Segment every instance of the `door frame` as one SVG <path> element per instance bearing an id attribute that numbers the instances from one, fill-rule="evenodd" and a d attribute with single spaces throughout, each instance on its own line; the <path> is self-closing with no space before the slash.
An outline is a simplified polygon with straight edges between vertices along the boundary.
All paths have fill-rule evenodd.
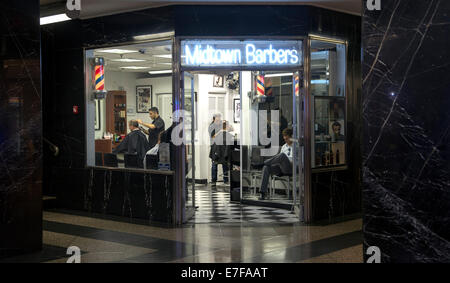
<path id="1" fill-rule="evenodd" d="M 302 67 L 280 67 L 260 68 L 260 70 L 266 70 L 275 71 L 280 70 L 294 73 L 301 70 L 303 73 L 304 81 L 306 76 L 306 69 L 308 69 L 305 58 L 307 54 L 305 51 L 310 49 L 305 46 L 308 41 L 308 36 L 274 36 L 272 37 L 262 36 L 180 36 L 175 36 L 173 43 L 172 53 L 173 63 L 172 69 L 173 71 L 173 112 L 184 109 L 184 72 L 209 71 L 215 70 L 228 71 L 246 71 L 259 70 L 255 67 L 181 67 L 181 41 L 189 39 L 210 40 L 224 40 L 228 39 L 237 40 L 265 40 L 269 41 L 282 40 L 301 40 L 303 52 L 302 56 L 303 62 Z M 182 197 L 186 182 L 184 173 L 185 171 L 185 147 L 177 146 L 175 150 L 175 160 L 183 162 L 175 162 L 174 171 L 175 171 L 173 205 L 174 209 L 173 218 L 173 223 L 177 224 L 181 224 L 187 221 L 191 213 L 186 211 L 186 200 Z M 306 180 L 310 167 L 306 161 L 307 154 L 305 154 L 304 163 L 305 170 L 304 173 L 305 176 L 304 189 L 305 204 L 311 202 L 310 188 L 305 187 L 310 184 Z M 310 206 L 304 206 L 305 216 L 310 215 L 310 212 L 306 213 Z M 174 124 L 178 124 L 177 118 L 173 117 Z M 304 151 L 307 152 L 306 142 L 305 144 Z M 306 114 L 306 111 L 303 111 L 303 118 Z M 309 120 L 303 119 L 303 122 L 305 123 Z M 308 221 L 306 216 L 304 218 L 305 222 Z M 242 102 L 242 91 L 240 97 Z M 303 84 L 304 88 L 308 85 Z M 241 161 L 242 159 L 242 150 L 241 152 Z M 305 133 L 307 126 L 305 125 Z"/>

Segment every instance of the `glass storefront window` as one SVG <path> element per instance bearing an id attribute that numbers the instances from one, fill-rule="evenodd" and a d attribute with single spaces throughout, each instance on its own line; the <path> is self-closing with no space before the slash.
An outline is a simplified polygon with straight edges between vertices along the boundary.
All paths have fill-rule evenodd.
<path id="1" fill-rule="evenodd" d="M 87 166 L 148 169 L 168 169 L 158 164 L 159 133 L 171 126 L 172 122 L 172 40 L 159 41 L 86 50 L 85 55 L 86 121 L 86 130 Z M 155 131 L 150 129 L 155 122 L 158 126 Z M 155 114 L 150 115 L 151 108 Z"/>
<path id="2" fill-rule="evenodd" d="M 312 135 L 312 168 L 325 168 L 346 165 L 346 91 L 346 45 L 321 41 L 317 40 L 311 40 L 311 86 L 310 91 L 312 99 L 312 116 L 313 120 Z"/>

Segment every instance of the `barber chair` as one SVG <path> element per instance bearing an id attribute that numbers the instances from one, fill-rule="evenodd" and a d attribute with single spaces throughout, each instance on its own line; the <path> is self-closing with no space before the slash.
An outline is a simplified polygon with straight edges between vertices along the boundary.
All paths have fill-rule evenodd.
<path id="1" fill-rule="evenodd" d="M 104 162 L 104 166 L 109 167 L 118 167 L 118 162 L 117 155 L 112 153 L 105 153 L 103 154 Z"/>
<path id="2" fill-rule="evenodd" d="M 101 152 L 95 152 L 95 165 L 98 166 L 103 166 L 103 153 Z"/>
<path id="3" fill-rule="evenodd" d="M 124 157 L 125 168 L 143 168 L 143 163 L 139 161 L 137 154 L 130 154 L 126 153 L 125 152 Z"/>

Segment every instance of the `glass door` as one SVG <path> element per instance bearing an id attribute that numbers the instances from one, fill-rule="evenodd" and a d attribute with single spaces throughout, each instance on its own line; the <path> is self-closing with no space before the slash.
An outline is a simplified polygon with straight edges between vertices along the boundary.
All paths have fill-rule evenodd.
<path id="1" fill-rule="evenodd" d="M 195 123 L 196 117 L 195 109 L 196 99 L 194 88 L 194 76 L 188 72 L 184 72 L 184 80 L 183 117 L 185 138 L 186 156 L 186 186 L 184 194 L 185 194 L 186 208 L 190 208 L 195 209 L 196 204 L 195 201 L 195 181 L 196 177 L 195 172 L 196 171 L 195 164 L 195 133 L 196 127 Z"/>
<path id="2" fill-rule="evenodd" d="M 293 139 L 292 137 L 294 154 L 293 165 L 293 182 L 292 186 L 293 194 L 293 209 L 302 222 L 304 221 L 303 214 L 304 188 L 304 147 L 305 149 L 304 140 L 304 123 L 303 119 L 304 105 L 304 93 L 302 85 L 303 77 L 302 72 L 295 72 L 293 75 L 293 112 Z"/>
<path id="3" fill-rule="evenodd" d="M 280 207 L 285 209 L 298 212 L 300 207 L 302 193 L 303 175 L 303 147 L 302 106 L 300 93 L 302 72 L 282 71 L 273 72 L 267 71 L 242 72 L 242 92 L 241 105 L 242 109 L 241 172 L 241 202 L 257 205 Z"/>

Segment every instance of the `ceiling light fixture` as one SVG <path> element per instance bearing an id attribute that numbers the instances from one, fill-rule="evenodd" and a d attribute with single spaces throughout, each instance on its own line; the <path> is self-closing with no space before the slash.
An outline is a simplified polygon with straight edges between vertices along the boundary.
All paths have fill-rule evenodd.
<path id="1" fill-rule="evenodd" d="M 278 77 L 289 76 L 293 76 L 293 73 L 280 73 L 276 74 L 270 74 L 263 76 L 267 78 L 274 77 Z"/>
<path id="2" fill-rule="evenodd" d="M 69 20 L 72 20 L 65 14 L 56 14 L 58 15 L 54 15 L 40 18 L 40 25 L 44 25 L 54 23 L 61 22 Z"/>
<path id="3" fill-rule="evenodd" d="M 149 71 L 149 74 L 167 74 L 172 73 L 172 70 L 162 70 L 158 71 Z"/>
<path id="4" fill-rule="evenodd" d="M 174 36 L 174 32 L 164 32 L 166 33 L 149 34 L 134 36 L 133 37 L 134 40 L 146 40 L 158 38 L 158 39 L 166 37 L 170 37 Z"/>
<path id="5" fill-rule="evenodd" d="M 102 50 L 97 50 L 96 52 L 104 53 L 121 54 L 133 53 L 137 53 L 138 51 L 133 50 L 119 49 L 106 49 Z"/>
<path id="6" fill-rule="evenodd" d="M 126 58 L 122 59 L 113 59 L 110 61 L 119 62 L 144 62 L 147 60 L 137 59 L 129 59 Z"/>
<path id="7" fill-rule="evenodd" d="M 124 66 L 126 67 L 119 67 L 122 69 L 139 70 L 140 69 L 147 69 L 150 67 L 138 66 Z"/>

